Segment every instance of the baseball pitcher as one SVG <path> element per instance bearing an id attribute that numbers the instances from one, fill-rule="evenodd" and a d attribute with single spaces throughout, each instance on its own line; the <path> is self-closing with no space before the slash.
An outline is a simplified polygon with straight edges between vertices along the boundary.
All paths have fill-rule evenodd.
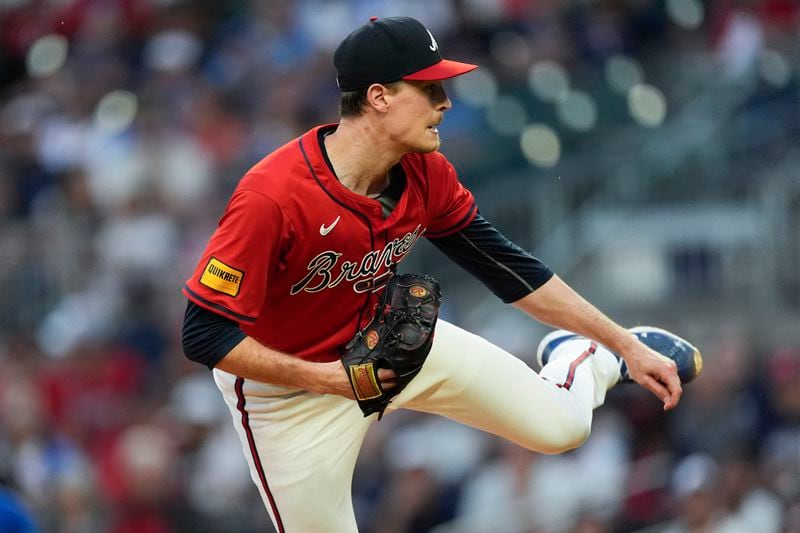
<path id="1" fill-rule="evenodd" d="M 616 324 L 573 291 L 543 263 L 508 240 L 480 215 L 472 194 L 461 184 L 452 164 L 439 152 L 439 127 L 451 105 L 442 81 L 470 72 L 477 66 L 443 59 L 436 38 L 416 19 L 398 17 L 370 20 L 344 39 L 333 56 L 341 98 L 339 123 L 318 126 L 268 155 L 245 174 L 231 197 L 201 259 L 183 290 L 188 302 L 183 329 L 183 346 L 187 357 L 209 367 L 233 417 L 251 472 L 277 531 L 343 533 L 357 530 L 351 499 L 351 478 L 359 449 L 369 426 L 381 417 L 401 408 L 442 415 L 500 436 L 537 452 L 557 453 L 579 446 L 589 435 L 593 409 L 602 404 L 607 390 L 620 381 L 635 381 L 658 396 L 667 410 L 677 406 L 684 383 L 700 372 L 701 359 L 694 346 L 668 332 L 651 328 L 629 331 Z M 543 370 L 539 374 L 505 350 L 437 317 L 442 293 L 436 280 L 421 274 L 397 274 L 397 267 L 423 237 L 485 284 L 498 297 L 540 321 L 564 330 L 547 337 L 538 351 Z"/>

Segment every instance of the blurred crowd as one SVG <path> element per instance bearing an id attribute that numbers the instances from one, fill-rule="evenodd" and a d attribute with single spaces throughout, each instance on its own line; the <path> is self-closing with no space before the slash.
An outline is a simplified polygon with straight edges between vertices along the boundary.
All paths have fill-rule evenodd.
<path id="1" fill-rule="evenodd" d="M 539 60 L 556 61 L 569 70 L 599 63 L 622 51 L 645 62 L 656 51 L 715 54 L 733 72 L 747 70 L 763 45 L 797 41 L 800 31 L 800 5 L 794 0 L 597 0 L 593 1 L 423 0 L 0 0 L 0 437 L 0 532 L 37 531 L 72 533 L 250 532 L 271 530 L 227 412 L 206 369 L 182 357 L 179 335 L 185 301 L 180 292 L 239 177 L 265 154 L 318 123 L 336 121 L 338 96 L 331 56 L 337 42 L 371 15 L 410 14 L 429 26 L 448 57 L 479 63 L 503 84 L 527 77 L 527 68 Z M 688 388 L 678 411 L 662 414 L 656 401 L 634 387 L 617 389 L 596 416 L 593 435 L 584 447 L 563 456 L 540 456 L 450 422 L 411 413 L 396 413 L 372 427 L 356 471 L 354 497 L 361 531 L 379 533 L 440 531 L 591 532 L 640 530 L 679 532 L 800 532 L 800 346 L 758 345 L 740 331 L 719 331 L 706 348 L 707 372 Z M 480 115 L 453 95 L 455 106 L 442 128 L 445 152 L 455 162 L 493 134 Z M 466 181 L 479 181 L 467 163 L 460 165 Z M 447 144 L 448 136 L 472 141 Z M 692 12 L 704 15 L 693 27 Z"/>

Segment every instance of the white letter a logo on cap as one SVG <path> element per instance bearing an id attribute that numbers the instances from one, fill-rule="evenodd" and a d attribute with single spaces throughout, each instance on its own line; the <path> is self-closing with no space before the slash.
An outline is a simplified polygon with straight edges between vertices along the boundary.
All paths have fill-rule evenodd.
<path id="1" fill-rule="evenodd" d="M 431 43 L 429 47 L 430 50 L 435 52 L 438 48 L 438 45 L 435 39 L 429 30 L 426 29 L 431 39 Z"/>

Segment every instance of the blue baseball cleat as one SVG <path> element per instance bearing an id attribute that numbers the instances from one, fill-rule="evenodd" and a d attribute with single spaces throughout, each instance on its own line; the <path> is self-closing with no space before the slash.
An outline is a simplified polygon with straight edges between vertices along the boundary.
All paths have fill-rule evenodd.
<path id="1" fill-rule="evenodd" d="M 637 326 L 629 330 L 642 342 L 655 351 L 675 362 L 677 367 L 679 377 L 682 383 L 688 383 L 701 373 L 703 365 L 702 357 L 700 351 L 686 340 L 668 331 L 650 326 Z M 552 353 L 563 343 L 570 340 L 582 339 L 583 337 L 566 330 L 556 330 L 545 336 L 540 343 L 537 352 L 537 362 L 542 366 L 546 365 Z M 620 357 L 620 382 L 632 382 L 624 362 Z"/>
<path id="2" fill-rule="evenodd" d="M 583 337 L 564 329 L 560 329 L 548 333 L 540 342 L 537 351 L 536 359 L 540 367 L 542 367 L 547 364 L 553 351 L 564 342 L 570 340 L 583 338 Z"/>
<path id="3" fill-rule="evenodd" d="M 687 383 L 691 381 L 701 373 L 703 366 L 702 356 L 699 350 L 686 340 L 668 331 L 650 326 L 640 326 L 629 329 L 640 341 L 655 351 L 675 362 L 681 383 Z M 632 382 L 626 371 L 622 375 L 622 381 Z"/>

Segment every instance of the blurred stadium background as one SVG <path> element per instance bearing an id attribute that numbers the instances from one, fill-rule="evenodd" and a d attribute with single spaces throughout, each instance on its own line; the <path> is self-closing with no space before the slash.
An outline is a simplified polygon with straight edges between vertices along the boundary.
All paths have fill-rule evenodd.
<path id="1" fill-rule="evenodd" d="M 618 388 L 598 415 L 588 444 L 564 456 L 539 456 L 441 419 L 400 412 L 375 425 L 365 444 L 353 487 L 361 530 L 376 533 L 428 532 L 799 532 L 800 528 L 800 5 L 797 0 L 297 0 L 0 0 L 0 492 L 0 531 L 86 532 L 263 532 L 271 529 L 208 371 L 183 359 L 178 338 L 185 300 L 180 292 L 240 175 L 262 156 L 317 123 L 336 121 L 337 92 L 330 57 L 340 38 L 371 15 L 411 14 L 431 28 L 446 56 L 481 64 L 481 69 L 448 85 L 454 107 L 441 128 L 444 152 L 476 195 L 484 215 L 551 266 L 598 306 L 625 325 L 651 322 L 691 338 L 706 355 L 706 373 L 686 390 L 680 409 L 664 415 L 656 400 L 634 387 Z M 405 269 L 431 272 L 443 281 L 446 317 L 495 341 L 530 363 L 544 328 L 520 316 L 422 242 Z"/>

